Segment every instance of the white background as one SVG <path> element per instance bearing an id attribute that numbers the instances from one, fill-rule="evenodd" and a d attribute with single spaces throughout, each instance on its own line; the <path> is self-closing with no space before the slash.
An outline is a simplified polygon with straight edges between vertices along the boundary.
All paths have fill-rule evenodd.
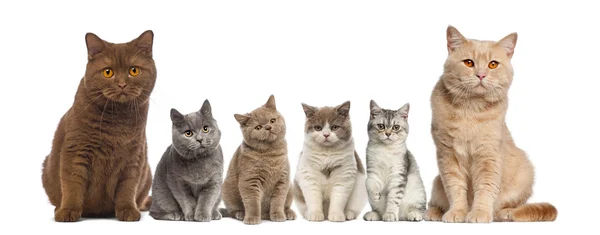
<path id="1" fill-rule="evenodd" d="M 199 2 L 103 1 L 98 0 L 61 3 L 53 1 L 2 1 L 0 7 L 1 147 L 0 230 L 97 234 L 135 232 L 139 233 L 248 233 L 371 234 L 388 231 L 394 234 L 443 232 L 516 233 L 552 231 L 583 230 L 594 222 L 600 209 L 597 204 L 599 123 L 598 106 L 598 61 L 600 37 L 598 7 L 577 1 L 472 1 L 293 1 L 205 1 Z M 147 128 L 150 164 L 154 168 L 171 140 L 169 110 L 172 106 L 184 113 L 197 111 L 205 98 L 209 99 L 223 133 L 221 141 L 227 163 L 241 140 L 241 133 L 232 114 L 248 112 L 264 103 L 270 94 L 275 94 L 278 108 L 286 119 L 290 162 L 294 170 L 302 146 L 304 116 L 300 102 L 316 106 L 335 105 L 351 99 L 351 113 L 357 150 L 364 162 L 369 99 L 374 99 L 384 108 L 398 108 L 406 102 L 411 102 L 409 148 L 416 155 L 429 196 L 432 180 L 437 173 L 435 150 L 429 130 L 431 117 L 429 98 L 432 89 L 442 72 L 442 66 L 447 56 L 445 30 L 449 24 L 455 26 L 468 38 L 498 40 L 512 32 L 519 32 L 519 37 L 512 63 L 515 71 L 507 120 L 517 144 L 527 151 L 536 168 L 536 184 L 531 202 L 552 202 L 560 212 L 555 223 L 498 223 L 486 225 L 400 222 L 396 223 L 366 222 L 361 219 L 344 223 L 310 223 L 301 218 L 293 222 L 277 223 L 265 222 L 257 226 L 246 226 L 230 217 L 210 223 L 166 222 L 153 220 L 145 212 L 140 223 L 122 223 L 112 219 L 85 219 L 80 223 L 62 224 L 53 222 L 53 207 L 49 203 L 41 184 L 41 163 L 50 150 L 54 131 L 63 113 L 71 106 L 78 83 L 84 73 L 87 59 L 84 34 L 91 31 L 109 42 L 128 42 L 149 28 L 155 32 L 154 55 L 158 71 L 158 79 L 152 96 Z"/>

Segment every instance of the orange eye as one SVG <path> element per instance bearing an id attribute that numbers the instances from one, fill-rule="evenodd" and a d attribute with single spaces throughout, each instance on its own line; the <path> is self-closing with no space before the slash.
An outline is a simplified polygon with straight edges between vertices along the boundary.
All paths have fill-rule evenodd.
<path id="1" fill-rule="evenodd" d="M 138 76 L 140 72 L 140 68 L 136 67 L 130 67 L 129 72 L 130 75 L 133 76 Z"/>
<path id="2" fill-rule="evenodd" d="M 499 63 L 500 62 L 495 61 L 491 61 L 488 65 L 488 66 L 490 69 L 494 69 L 498 67 Z"/>
<path id="3" fill-rule="evenodd" d="M 111 78 L 114 74 L 113 70 L 110 68 L 106 68 L 102 71 L 102 75 L 107 78 Z"/>
<path id="4" fill-rule="evenodd" d="M 467 60 L 463 60 L 464 64 L 468 67 L 472 67 L 474 66 L 474 62 L 472 60 L 468 59 Z"/>

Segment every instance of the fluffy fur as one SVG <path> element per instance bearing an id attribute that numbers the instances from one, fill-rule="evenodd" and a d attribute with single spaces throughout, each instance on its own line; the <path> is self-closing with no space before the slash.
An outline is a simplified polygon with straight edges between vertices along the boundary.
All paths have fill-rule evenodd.
<path id="1" fill-rule="evenodd" d="M 557 215 L 557 210 L 549 203 L 526 204 L 527 199 L 531 196 L 534 179 L 534 170 L 524 151 L 517 148 L 505 123 L 505 117 L 508 106 L 507 93 L 513 78 L 513 70 L 511 60 L 517 40 L 517 34 L 513 33 L 497 42 L 466 39 L 451 25 L 447 30 L 448 51 L 449 55 L 444 67 L 444 72 L 434 89 L 431 98 L 433 118 L 431 131 L 437 150 L 437 158 L 440 175 L 434 179 L 431 201 L 425 216 L 427 220 L 440 220 L 446 222 L 536 221 L 553 221 Z"/>
<path id="2" fill-rule="evenodd" d="M 150 216 L 159 220 L 178 220 L 206 222 L 220 219 L 221 215 L 217 210 L 221 199 L 220 195 L 223 178 L 223 156 L 220 144 L 221 133 L 215 120 L 212 115 L 212 109 L 207 99 L 200 110 L 184 116 L 175 109 L 171 109 L 172 131 L 172 138 L 173 142 L 164 153 L 156 169 L 152 190 L 153 203 L 150 209 Z"/>
<path id="3" fill-rule="evenodd" d="M 146 31 L 133 41 L 120 44 L 108 43 L 90 32 L 85 36 L 88 52 L 88 61 L 85 75 L 81 80 L 72 106 L 62 118 L 55 133 L 50 155 L 46 157 L 43 166 L 42 182 L 51 203 L 55 206 L 55 220 L 62 222 L 78 221 L 81 216 L 92 217 L 101 217 L 116 216 L 119 221 L 138 221 L 141 215 L 140 210 L 147 210 L 151 201 L 148 196 L 152 180 L 147 158 L 145 127 L 149 105 L 148 101 L 156 80 L 156 69 L 152 56 L 153 31 Z"/>
<path id="4" fill-rule="evenodd" d="M 305 136 L 304 146 L 298 164 L 294 184 L 294 194 L 296 201 L 296 205 L 302 215 L 309 221 L 321 221 L 326 219 L 337 222 L 356 219 L 362 211 L 366 202 L 365 173 L 360 159 L 355 151 L 349 114 L 350 102 L 346 102 L 336 107 L 328 107 L 318 108 L 303 104 L 304 111 L 306 115 Z"/>
<path id="5" fill-rule="evenodd" d="M 381 220 L 389 222 L 401 220 L 416 221 L 421 221 L 425 210 L 426 194 L 415 158 L 407 149 L 406 140 L 409 130 L 408 119 L 409 103 L 397 110 L 381 109 L 375 102 L 371 100 L 370 120 L 368 126 L 369 140 L 367 150 L 367 178 L 366 185 L 370 203 L 373 210 L 364 215 L 364 220 L 373 221 Z"/>
<path id="6" fill-rule="evenodd" d="M 290 208 L 293 198 L 289 189 L 290 185 L 290 168 L 287 153 L 287 144 L 285 139 L 286 129 L 285 121 L 282 115 L 277 111 L 274 96 L 270 96 L 266 104 L 248 114 L 236 114 L 235 118 L 239 122 L 244 140 L 235 153 L 230 163 L 225 181 L 222 187 L 223 198 L 226 208 L 226 214 L 244 222 L 246 224 L 259 224 L 262 218 L 277 222 L 296 219 L 296 215 Z"/>

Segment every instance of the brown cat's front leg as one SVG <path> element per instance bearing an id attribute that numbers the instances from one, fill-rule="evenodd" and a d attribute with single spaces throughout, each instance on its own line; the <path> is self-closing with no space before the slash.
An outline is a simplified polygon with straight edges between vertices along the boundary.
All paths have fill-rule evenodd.
<path id="1" fill-rule="evenodd" d="M 488 223 L 493 221 L 494 204 L 498 196 L 501 182 L 501 160 L 499 155 L 494 151 L 489 148 L 480 148 L 485 150 L 479 153 L 474 154 L 473 159 L 472 177 L 474 196 L 471 211 L 466 217 L 466 221 L 470 223 Z"/>
<path id="2" fill-rule="evenodd" d="M 281 180 L 276 184 L 273 192 L 271 197 L 270 210 L 270 221 L 281 222 L 287 220 L 284 208 L 289 189 L 289 184 L 286 178 Z"/>
<path id="3" fill-rule="evenodd" d="M 136 192 L 140 179 L 140 170 L 138 165 L 132 165 L 124 168 L 121 174 L 120 180 L 117 184 L 116 192 L 115 197 L 115 210 L 116 216 L 119 221 L 140 221 L 141 214 L 137 207 L 136 202 Z"/>
<path id="4" fill-rule="evenodd" d="M 76 153 L 66 152 L 61 158 L 63 161 L 61 165 L 60 174 L 62 197 L 60 207 L 55 210 L 55 221 L 60 222 L 75 222 L 79 220 L 81 216 L 84 199 L 84 190 L 88 187 L 89 181 L 88 177 L 89 173 L 88 169 L 89 165 L 88 157 L 86 156 L 77 155 Z"/>
<path id="5" fill-rule="evenodd" d="M 245 211 L 245 216 L 243 222 L 250 225 L 259 224 L 261 221 L 261 205 L 262 185 L 258 179 L 251 179 L 247 180 L 240 180 L 239 184 L 241 197 L 244 205 Z"/>
<path id="6" fill-rule="evenodd" d="M 437 144 L 438 165 L 440 172 L 440 177 L 442 180 L 447 197 L 450 205 L 448 211 L 442 216 L 442 221 L 451 223 L 464 222 L 469 208 L 467 196 L 468 189 L 466 173 L 460 168 L 457 155 L 453 149 L 441 144 Z"/>

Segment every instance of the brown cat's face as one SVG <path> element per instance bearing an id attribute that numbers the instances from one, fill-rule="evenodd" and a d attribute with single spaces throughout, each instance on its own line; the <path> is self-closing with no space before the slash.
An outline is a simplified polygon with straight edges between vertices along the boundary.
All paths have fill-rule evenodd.
<path id="1" fill-rule="evenodd" d="M 153 31 L 146 31 L 136 39 L 128 43 L 116 44 L 110 43 L 103 40 L 91 33 L 86 34 L 86 42 L 88 50 L 88 62 L 84 80 L 84 84 L 89 96 L 95 99 L 99 97 L 103 97 L 111 101 L 116 102 L 146 101 L 154 86 L 156 78 L 156 70 L 152 55 Z"/>
<path id="2" fill-rule="evenodd" d="M 495 99 L 498 99 L 506 93 L 512 81 L 513 75 L 513 69 L 511 63 L 511 58 L 513 54 L 517 38 L 517 33 L 510 34 L 498 42 L 473 40 L 464 38 L 454 27 L 450 26 L 447 31 L 447 35 L 449 56 L 444 66 L 444 74 L 442 77 L 444 83 L 451 93 L 461 97 L 468 98 L 478 96 Z"/>
<path id="3" fill-rule="evenodd" d="M 245 140 L 250 145 L 255 142 L 267 143 L 271 143 L 284 138 L 286 133 L 285 121 L 283 117 L 276 109 L 274 96 L 270 96 L 270 97 L 266 104 L 248 114 L 243 115 L 239 114 L 234 115 L 236 119 L 239 123 Z"/>

